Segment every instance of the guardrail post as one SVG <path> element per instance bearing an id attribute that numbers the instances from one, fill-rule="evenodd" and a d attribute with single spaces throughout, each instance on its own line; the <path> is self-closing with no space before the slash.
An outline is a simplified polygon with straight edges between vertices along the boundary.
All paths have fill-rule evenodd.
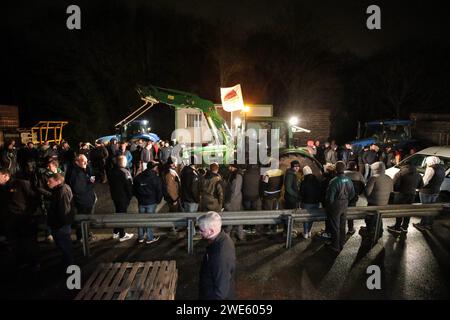
<path id="1" fill-rule="evenodd" d="M 292 233 L 294 221 L 294 220 L 291 214 L 285 216 L 285 217 L 287 220 L 287 226 L 286 245 L 286 249 L 287 249 L 291 248 L 292 244 Z"/>
<path id="2" fill-rule="evenodd" d="M 82 240 L 83 255 L 86 257 L 89 257 L 90 253 L 89 242 L 89 221 L 81 221 Z"/>
<path id="3" fill-rule="evenodd" d="M 187 218 L 188 244 L 188 254 L 193 254 L 193 240 L 195 232 L 195 218 Z"/>
<path id="4" fill-rule="evenodd" d="M 372 248 L 378 241 L 378 239 L 380 235 L 382 219 L 380 211 L 375 211 L 375 220 L 376 218 L 375 226 L 374 237 L 372 241 Z"/>

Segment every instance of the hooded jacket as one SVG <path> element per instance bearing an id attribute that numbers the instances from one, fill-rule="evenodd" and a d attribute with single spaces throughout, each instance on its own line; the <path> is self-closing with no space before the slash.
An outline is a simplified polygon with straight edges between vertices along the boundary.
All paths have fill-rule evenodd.
<path id="1" fill-rule="evenodd" d="M 321 183 L 318 179 L 314 174 L 306 174 L 304 178 L 300 185 L 300 191 L 299 191 L 302 204 L 315 204 L 320 202 L 322 196 Z"/>
<path id="2" fill-rule="evenodd" d="M 417 189 L 421 188 L 423 185 L 422 177 L 417 171 L 415 166 L 409 164 L 401 167 L 399 172 L 395 175 L 393 180 L 394 186 L 394 191 L 398 192 L 402 194 L 409 194 L 414 195 Z"/>
<path id="3" fill-rule="evenodd" d="M 139 205 L 144 205 L 159 204 L 163 198 L 162 183 L 161 179 L 157 175 L 151 168 L 147 168 L 147 169 L 135 177 L 133 183 L 133 194 L 137 199 Z"/>
<path id="4" fill-rule="evenodd" d="M 181 198 L 182 202 L 191 203 L 200 203 L 200 182 L 199 175 L 196 169 L 188 165 L 183 168 L 180 175 L 181 183 Z"/>
<path id="5" fill-rule="evenodd" d="M 389 202 L 390 195 L 393 190 L 393 181 L 390 177 L 385 174 L 385 167 L 384 163 L 380 162 L 376 162 L 371 165 L 371 168 L 373 173 L 372 177 L 368 181 L 365 189 L 368 205 L 387 205 Z"/>
<path id="6" fill-rule="evenodd" d="M 47 222 L 51 229 L 59 229 L 64 226 L 72 223 L 73 218 L 71 209 L 71 205 L 73 197 L 72 192 L 70 188 L 67 184 L 63 183 L 52 190 Z"/>

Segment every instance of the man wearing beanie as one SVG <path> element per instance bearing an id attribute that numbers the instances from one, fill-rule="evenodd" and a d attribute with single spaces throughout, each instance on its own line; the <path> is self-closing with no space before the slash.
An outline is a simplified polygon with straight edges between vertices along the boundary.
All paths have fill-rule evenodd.
<path id="1" fill-rule="evenodd" d="M 336 177 L 331 180 L 326 192 L 325 203 L 326 201 L 326 209 L 331 229 L 331 244 L 329 248 L 335 253 L 339 253 L 343 248 L 345 241 L 346 213 L 348 206 L 350 200 L 354 198 L 355 192 L 351 179 L 344 175 L 344 172 L 346 167 L 344 162 L 338 161 L 336 164 Z"/>
<path id="2" fill-rule="evenodd" d="M 291 168 L 287 169 L 285 175 L 285 179 L 284 183 L 285 191 L 284 195 L 285 205 L 284 207 L 287 209 L 294 209 L 298 208 L 299 198 L 299 190 L 297 174 L 300 169 L 300 164 L 298 160 L 293 160 L 290 164 Z"/>

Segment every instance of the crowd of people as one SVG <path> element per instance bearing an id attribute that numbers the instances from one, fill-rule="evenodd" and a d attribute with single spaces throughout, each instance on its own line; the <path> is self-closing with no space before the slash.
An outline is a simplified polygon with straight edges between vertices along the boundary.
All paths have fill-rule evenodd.
<path id="1" fill-rule="evenodd" d="M 273 165 L 262 173 L 258 165 L 244 166 L 232 163 L 225 167 L 213 162 L 206 170 L 197 164 L 194 155 L 183 168 L 171 154 L 171 147 L 168 142 L 137 141 L 130 144 L 113 139 L 106 144 L 98 143 L 94 146 L 82 142 L 75 151 L 65 141 L 59 145 L 44 143 L 37 147 L 32 143 L 17 149 L 14 141 L 7 143 L 2 151 L 0 174 L 2 212 L 0 224 L 2 240 L 10 243 L 14 250 L 18 263 L 37 266 L 39 261 L 36 238 L 38 217 L 45 216 L 47 226 L 45 230 L 62 252 L 64 265 L 73 264 L 72 228 L 76 228 L 76 239 L 81 242 L 81 231 L 79 225 L 73 225 L 73 216 L 79 214 L 93 214 L 97 200 L 94 183 L 108 183 L 111 197 L 117 214 L 127 214 L 132 197 L 137 199 L 139 213 L 154 213 L 164 198 L 170 212 L 207 212 L 269 210 L 301 208 L 311 210 L 321 207 L 325 208 L 328 215 L 325 227 L 318 235 L 324 238 L 332 251 L 339 252 L 344 244 L 347 224 L 349 233 L 355 233 L 353 221 L 346 219 L 347 206 L 356 206 L 359 196 L 365 195 L 368 206 L 386 205 L 390 203 L 413 203 L 417 188 L 423 203 L 435 203 L 444 175 L 444 169 L 437 157 L 427 157 L 427 168 L 423 178 L 412 165 L 405 165 L 393 179 L 385 174 L 385 169 L 398 162 L 398 158 L 389 147 L 380 152 L 376 144 L 366 148 L 359 154 L 354 153 L 350 144 L 340 149 L 334 143 L 325 143 L 325 148 L 320 147 L 320 142 L 308 142 L 307 149 L 324 165 L 325 171 L 323 175 L 316 175 L 308 165 L 301 165 L 298 160 L 293 160 L 286 172 Z M 235 235 L 236 240 L 244 240 L 249 233 L 272 234 L 278 232 L 277 226 L 226 226 L 223 231 L 229 235 Z M 137 242 L 151 244 L 160 239 L 151 228 L 138 228 Z M 360 233 L 364 237 L 373 237 L 376 226 L 373 217 L 368 217 Z M 394 233 L 407 232 L 409 219 L 403 217 L 387 229 Z M 134 234 L 128 233 L 122 228 L 113 229 L 113 238 L 124 241 L 134 238 Z M 312 223 L 304 223 L 302 237 L 306 239 L 312 237 Z M 432 223 L 431 218 L 423 218 L 417 228 L 429 228 Z M 180 230 L 172 229 L 172 233 L 179 234 Z M 392 191 L 396 191 L 396 196 L 392 198 Z M 286 233 L 286 226 L 281 226 Z"/>

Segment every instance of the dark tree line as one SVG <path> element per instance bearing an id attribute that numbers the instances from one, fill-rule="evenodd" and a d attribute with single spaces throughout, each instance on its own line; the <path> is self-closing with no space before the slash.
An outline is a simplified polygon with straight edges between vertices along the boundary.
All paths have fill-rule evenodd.
<path id="1" fill-rule="evenodd" d="M 245 100 L 250 103 L 269 103 L 274 105 L 276 116 L 286 116 L 304 108 L 328 108 L 332 110 L 333 136 L 342 141 L 354 137 L 357 120 L 368 120 L 379 118 L 407 117 L 411 111 L 437 112 L 447 109 L 450 104 L 448 43 L 420 43 L 413 39 L 363 59 L 348 53 L 338 53 L 333 49 L 336 39 L 318 32 L 314 16 L 305 11 L 297 1 L 285 1 L 275 26 L 256 29 L 245 29 L 238 22 L 225 19 L 210 20 L 190 15 L 184 15 L 167 5 L 145 1 L 92 1 L 82 0 L 77 3 L 82 9 L 82 30 L 69 32 L 65 27 L 67 1 L 42 0 L 38 2 L 20 1 L 4 5 L 4 19 L 0 22 L 3 46 L 0 55 L 2 76 L 0 92 L 0 103 L 20 105 L 22 125 L 26 126 L 43 119 L 58 119 L 71 121 L 68 134 L 74 141 L 89 140 L 112 132 L 116 123 L 141 103 L 135 89 L 137 84 L 152 84 L 196 93 L 205 98 L 219 103 L 219 87 L 241 83 Z M 173 129 L 173 111 L 163 106 L 158 106 L 147 115 L 154 123 L 154 130 L 166 138 Z"/>

